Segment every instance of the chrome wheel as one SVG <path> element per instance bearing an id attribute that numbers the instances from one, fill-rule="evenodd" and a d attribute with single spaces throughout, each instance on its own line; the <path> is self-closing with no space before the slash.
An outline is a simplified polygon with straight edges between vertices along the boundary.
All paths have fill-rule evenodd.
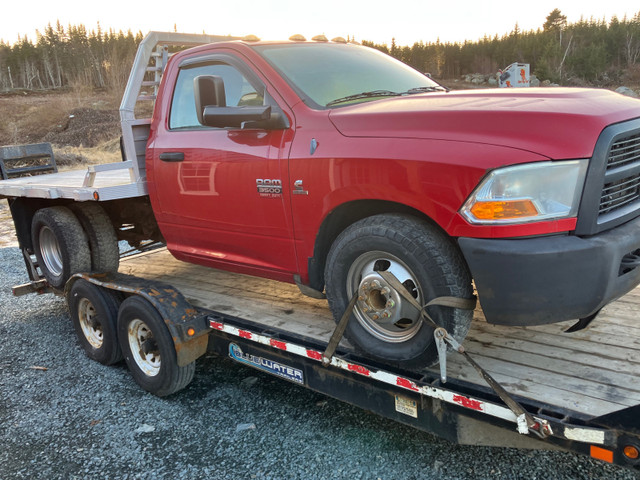
<path id="1" fill-rule="evenodd" d="M 150 328 L 141 319 L 133 319 L 128 326 L 128 340 L 133 359 L 138 367 L 148 376 L 155 376 L 159 373 L 161 365 L 161 357 L 157 343 Z"/>
<path id="2" fill-rule="evenodd" d="M 93 348 L 98 349 L 102 347 L 103 343 L 103 325 L 97 320 L 98 316 L 94 306 L 87 298 L 82 298 L 78 304 L 78 318 L 81 329 L 86 339 Z"/>
<path id="3" fill-rule="evenodd" d="M 55 276 L 59 276 L 62 275 L 63 269 L 63 261 L 60 246 L 54 232 L 48 226 L 44 226 L 40 229 L 39 236 L 39 242 L 41 255 L 44 263 L 49 272 Z"/>
<path id="4" fill-rule="evenodd" d="M 398 258 L 388 253 L 380 251 L 371 251 L 360 255 L 352 264 L 347 275 L 347 292 L 349 298 L 357 292 L 358 298 L 354 312 L 356 319 L 371 335 L 385 342 L 394 343 L 404 342 L 414 337 L 422 325 L 418 312 L 396 291 L 386 282 L 378 272 L 385 271 L 394 275 L 420 304 L 424 304 L 424 295 L 416 276 L 407 265 Z"/>

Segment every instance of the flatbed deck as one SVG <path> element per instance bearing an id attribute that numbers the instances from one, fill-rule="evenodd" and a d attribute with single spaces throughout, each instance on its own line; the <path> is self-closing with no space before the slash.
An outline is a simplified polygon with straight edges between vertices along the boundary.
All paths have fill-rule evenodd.
<path id="1" fill-rule="evenodd" d="M 640 330 L 637 326 L 637 312 L 640 307 L 640 287 L 621 299 L 607 306 L 589 329 L 570 334 L 562 333 L 572 322 L 533 327 L 504 327 L 487 324 L 480 308 L 476 310 L 471 330 L 463 344 L 472 357 L 512 394 L 541 405 L 551 405 L 571 413 L 572 417 L 586 420 L 621 410 L 640 403 L 640 384 L 636 381 L 640 374 Z M 170 284 L 177 288 L 193 305 L 249 320 L 270 327 L 283 329 L 326 342 L 335 328 L 326 301 L 311 299 L 302 295 L 294 285 L 226 272 L 181 262 L 173 258 L 167 250 L 163 249 L 125 259 L 121 264 L 120 272 Z M 460 381 L 483 388 L 487 386 L 473 368 L 459 355 L 453 353 L 448 356 L 448 372 L 452 382 Z"/>
<path id="2" fill-rule="evenodd" d="M 52 199 L 63 198 L 79 201 L 92 201 L 96 199 L 96 194 L 101 201 L 135 197 L 147 194 L 146 182 L 132 175 L 132 162 L 119 162 L 119 163 L 90 166 L 84 170 L 75 170 L 4 180 L 0 182 L 0 198 L 13 197 L 48 198 Z"/>

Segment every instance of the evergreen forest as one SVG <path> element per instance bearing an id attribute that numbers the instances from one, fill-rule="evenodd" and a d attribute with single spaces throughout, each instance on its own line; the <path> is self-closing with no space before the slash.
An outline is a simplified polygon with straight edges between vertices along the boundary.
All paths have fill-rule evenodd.
<path id="1" fill-rule="evenodd" d="M 553 9 L 538 30 L 522 31 L 516 24 L 509 34 L 460 43 L 418 42 L 411 46 L 398 46 L 393 39 L 390 45 L 373 43 L 365 40 L 361 43 L 385 52 L 419 70 L 441 79 L 453 79 L 469 73 L 492 74 L 514 62 L 530 63 L 532 72 L 539 78 L 566 85 L 590 85 L 607 86 L 626 83 L 640 85 L 640 11 L 631 18 L 613 18 L 608 21 L 589 18 L 570 24 L 559 9 Z M 55 26 L 47 25 L 34 41 L 24 37 L 14 44 L 0 41 L 0 91 L 21 89 L 36 90 L 68 87 L 89 86 L 121 92 L 125 85 L 137 46 L 143 37 L 142 32 L 103 31 L 100 27 L 90 31 L 83 25 L 63 27 L 58 21 Z"/>

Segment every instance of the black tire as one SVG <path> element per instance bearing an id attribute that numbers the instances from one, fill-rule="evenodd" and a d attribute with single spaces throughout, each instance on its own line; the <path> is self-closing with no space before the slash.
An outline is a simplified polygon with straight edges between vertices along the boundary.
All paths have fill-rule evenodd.
<path id="1" fill-rule="evenodd" d="M 109 217 L 101 206 L 95 203 L 89 202 L 74 204 L 69 207 L 77 217 L 87 236 L 91 253 L 91 268 L 92 272 L 108 273 L 117 271 L 119 266 L 119 248 L 116 233 Z"/>
<path id="2" fill-rule="evenodd" d="M 75 281 L 67 297 L 67 302 L 73 323 L 79 342 L 89 357 L 105 365 L 110 365 L 122 360 L 122 355 L 117 336 L 117 321 L 119 302 L 116 296 L 110 291 L 81 279 Z"/>
<path id="3" fill-rule="evenodd" d="M 42 274 L 52 287 L 62 289 L 69 278 L 74 274 L 80 272 L 89 272 L 91 268 L 91 257 L 87 237 L 80 223 L 73 213 L 68 208 L 61 206 L 43 208 L 37 211 L 32 220 L 32 239 L 34 251 Z"/>
<path id="4" fill-rule="evenodd" d="M 158 396 L 163 397 L 176 392 L 186 387 L 192 380 L 195 370 L 195 361 L 183 367 L 178 366 L 176 352 L 172 338 L 162 318 L 156 309 L 146 300 L 137 296 L 131 296 L 122 303 L 118 316 L 118 335 L 121 348 L 126 362 L 136 382 L 144 389 Z"/>
<path id="5" fill-rule="evenodd" d="M 430 224 L 411 216 L 398 214 L 383 214 L 366 218 L 353 224 L 340 234 L 330 249 L 325 270 L 326 293 L 333 316 L 338 321 L 345 311 L 351 297 L 357 290 L 359 297 L 344 334 L 356 348 L 376 360 L 409 368 L 421 368 L 437 363 L 437 352 L 432 327 L 418 318 L 418 314 L 375 271 L 389 270 L 408 288 L 422 306 L 435 297 L 446 296 L 472 298 L 471 278 L 460 252 L 447 236 Z M 468 332 L 472 318 L 471 311 L 436 306 L 429 308 L 429 315 L 461 343 Z"/>

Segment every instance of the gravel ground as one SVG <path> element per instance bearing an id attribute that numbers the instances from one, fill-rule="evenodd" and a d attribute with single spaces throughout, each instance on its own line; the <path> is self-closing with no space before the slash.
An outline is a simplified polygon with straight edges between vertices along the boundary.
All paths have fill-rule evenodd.
<path id="1" fill-rule="evenodd" d="M 19 251 L 14 247 L 0 248 L 0 468 L 0 479 L 291 479 L 513 479 L 640 479 L 639 474 L 566 453 L 520 451 L 513 449 L 458 446 L 258 372 L 233 364 L 228 360 L 209 356 L 198 361 L 195 381 L 185 390 L 164 400 L 138 389 L 123 364 L 107 368 L 87 358 L 77 343 L 63 300 L 49 296 L 12 298 L 10 286 L 27 281 Z"/>

